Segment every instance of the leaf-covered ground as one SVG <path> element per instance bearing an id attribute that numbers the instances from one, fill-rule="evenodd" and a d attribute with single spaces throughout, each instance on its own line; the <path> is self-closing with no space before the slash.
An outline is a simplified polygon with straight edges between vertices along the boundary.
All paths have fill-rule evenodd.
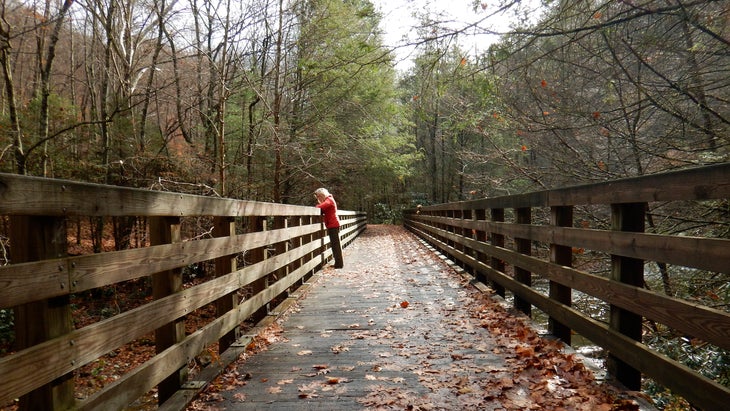
<path id="1" fill-rule="evenodd" d="M 245 354 L 214 382 L 189 406 L 189 410 L 295 409 L 454 410 L 631 410 L 639 408 L 628 396 L 609 385 L 595 380 L 592 374 L 575 355 L 566 353 L 558 342 L 541 337 L 529 326 L 527 321 L 506 309 L 500 300 L 477 290 L 410 234 L 400 227 L 372 225 L 345 252 L 345 270 L 325 269 L 310 292 L 288 313 L 258 336 Z"/>

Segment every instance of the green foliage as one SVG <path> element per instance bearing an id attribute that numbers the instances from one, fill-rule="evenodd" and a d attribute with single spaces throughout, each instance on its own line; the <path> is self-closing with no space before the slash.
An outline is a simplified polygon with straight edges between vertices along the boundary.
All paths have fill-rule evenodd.
<path id="1" fill-rule="evenodd" d="M 381 203 L 376 203 L 374 207 L 374 212 L 372 216 L 369 220 L 372 224 L 400 224 L 402 221 L 402 209 L 394 208 L 390 205 Z"/>
<path id="2" fill-rule="evenodd" d="M 687 337 L 675 338 L 657 333 L 652 333 L 646 342 L 651 347 L 707 377 L 725 386 L 730 388 L 730 352 L 692 339 Z M 688 404 L 682 399 L 677 397 L 664 387 L 653 381 L 649 381 L 646 388 L 647 392 L 652 398 L 659 409 L 684 409 Z"/>

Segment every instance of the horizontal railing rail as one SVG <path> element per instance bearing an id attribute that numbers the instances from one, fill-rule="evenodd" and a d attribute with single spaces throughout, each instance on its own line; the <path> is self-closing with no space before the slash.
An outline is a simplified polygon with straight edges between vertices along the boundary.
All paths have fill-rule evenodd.
<path id="1" fill-rule="evenodd" d="M 515 307 L 530 315 L 533 305 L 547 314 L 549 331 L 570 345 L 572 331 L 580 334 L 608 351 L 607 370 L 619 381 L 631 389 L 640 389 L 642 375 L 646 375 L 704 409 L 723 409 L 730 401 L 730 389 L 659 353 L 641 342 L 643 321 L 651 321 L 725 350 L 730 349 L 730 313 L 644 288 L 646 263 L 654 263 L 664 271 L 669 266 L 726 274 L 730 272 L 730 240 L 680 231 L 673 235 L 647 232 L 646 221 L 653 222 L 652 210 L 673 208 L 680 216 L 687 203 L 714 201 L 717 209 L 724 210 L 724 228 L 727 233 L 730 190 L 730 163 L 717 165 L 614 181 L 524 194 L 419 207 L 404 214 L 404 225 L 504 297 L 507 290 L 513 294 Z M 573 306 L 573 289 L 589 295 L 607 306 L 608 316 L 602 320 Z M 574 267 L 574 261 L 590 254 L 594 264 L 586 268 Z M 548 281 L 543 292 L 533 286 L 533 279 Z"/>
<path id="2" fill-rule="evenodd" d="M 0 217 L 9 234 L 10 262 L 0 268 L 0 309 L 14 309 L 16 350 L 0 358 L 0 407 L 19 398 L 21 409 L 61 409 L 98 410 L 122 409 L 157 386 L 160 403 L 173 396 L 185 382 L 188 363 L 216 342 L 221 353 L 236 341 L 241 323 L 259 320 L 328 261 L 332 254 L 318 208 L 181 194 L 5 174 L 0 174 Z M 104 388 L 85 398 L 75 399 L 73 376 L 80 368 L 129 343 L 153 334 L 157 354 Z M 68 256 L 68 225 L 90 219 L 132 218 L 143 227 L 145 242 L 136 248 Z M 133 308 L 77 329 L 73 324 L 72 297 L 129 281 L 147 278 L 153 299 Z M 342 246 L 348 246 L 366 227 L 366 214 L 340 210 Z M 204 326 L 186 336 L 185 316 L 214 304 L 217 316 Z M 183 270 L 201 264 L 209 264 L 213 272 L 209 279 L 183 288 Z M 184 222 L 203 218 L 208 229 L 204 236 L 186 238 Z"/>

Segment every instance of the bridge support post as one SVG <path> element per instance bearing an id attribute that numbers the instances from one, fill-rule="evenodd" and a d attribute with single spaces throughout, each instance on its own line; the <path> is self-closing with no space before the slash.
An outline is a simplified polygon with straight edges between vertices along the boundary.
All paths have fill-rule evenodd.
<path id="1" fill-rule="evenodd" d="M 274 217 L 273 226 L 274 229 L 285 229 L 289 227 L 289 222 L 287 217 L 281 216 Z M 276 271 L 269 276 L 274 278 L 272 282 L 280 280 L 287 276 L 289 273 L 289 266 L 285 266 Z M 286 253 L 289 249 L 288 241 L 283 241 L 285 242 L 280 242 L 274 245 L 274 252 L 278 255 Z M 288 295 L 288 290 L 283 292 L 280 298 L 285 299 Z M 279 300 L 275 303 L 278 304 Z"/>
<path id="2" fill-rule="evenodd" d="M 486 209 L 475 209 L 473 217 L 475 221 L 482 221 L 486 220 Z M 487 239 L 487 232 L 480 230 L 475 230 L 475 238 L 477 241 L 486 243 Z M 480 282 L 485 283 L 487 282 L 487 277 L 484 273 L 480 271 L 476 271 L 475 276 Z M 478 261 L 483 262 L 487 262 L 487 255 L 481 252 L 477 251 L 475 256 Z"/>
<path id="3" fill-rule="evenodd" d="M 180 217 L 155 217 L 150 219 L 149 224 L 151 245 L 161 245 L 181 242 L 181 230 Z M 153 298 L 157 300 L 183 290 L 182 271 L 179 267 L 175 269 L 160 272 L 152 276 Z M 156 353 L 160 353 L 177 343 L 182 342 L 185 337 L 184 319 L 180 318 L 159 328 L 155 332 Z M 187 376 L 187 367 L 183 367 L 166 378 L 158 385 L 158 403 L 162 404 L 174 394 L 182 385 L 185 381 Z"/>
<path id="4" fill-rule="evenodd" d="M 230 217 L 214 217 L 212 235 L 215 237 L 231 237 L 236 235 L 236 226 L 234 218 Z M 221 277 L 227 275 L 237 270 L 236 254 L 215 259 L 215 277 Z M 233 292 L 220 298 L 216 301 L 216 310 L 218 317 L 232 310 L 238 303 L 237 293 Z M 222 353 L 228 349 L 236 340 L 238 329 L 236 328 L 219 339 L 219 345 L 218 352 Z"/>
<path id="5" fill-rule="evenodd" d="M 573 206 L 557 206 L 551 208 L 551 224 L 560 227 L 571 227 L 573 223 Z M 556 244 L 550 244 L 550 261 L 561 266 L 572 267 L 572 248 L 568 246 L 564 246 Z M 549 297 L 569 307 L 572 305 L 572 289 L 553 281 L 549 282 Z M 571 329 L 550 316 L 548 324 L 548 329 L 551 334 L 563 341 L 566 345 L 571 345 Z"/>
<path id="6" fill-rule="evenodd" d="M 646 203 L 627 203 L 625 204 L 612 204 L 612 230 L 644 233 L 646 207 Z M 616 255 L 611 255 L 611 280 L 620 282 L 643 288 L 644 278 L 643 274 L 644 266 L 643 260 Z M 610 311 L 610 327 L 636 341 L 641 341 L 642 333 L 642 316 L 615 306 L 611 304 Z M 614 356 L 610 354 L 607 363 L 607 369 L 617 380 L 631 390 L 641 390 L 641 372 Z"/>
<path id="7" fill-rule="evenodd" d="M 505 214 L 503 208 L 493 208 L 491 211 L 491 220 L 494 222 L 504 222 Z M 491 233 L 491 239 L 492 245 L 499 247 L 504 247 L 505 243 L 505 237 L 503 234 Z M 497 271 L 501 272 L 505 272 L 505 262 L 498 258 L 492 257 L 490 266 Z M 504 298 L 505 296 L 505 288 L 498 284 L 492 282 L 491 286 L 498 295 Z"/>
<path id="8" fill-rule="evenodd" d="M 63 257 L 67 255 L 66 242 L 66 226 L 64 218 L 25 216 L 10 216 L 11 231 L 10 236 L 11 245 L 10 250 L 13 263 L 29 262 L 45 259 Z M 56 337 L 69 333 L 74 329 L 69 297 L 66 295 L 29 303 L 14 307 L 16 346 L 18 350 L 36 345 Z M 74 385 L 73 374 L 69 373 L 21 397 L 18 410 L 23 411 L 72 409 L 74 405 Z M 62 281 L 60 287 L 69 287 L 68 281 Z"/>
<path id="9" fill-rule="evenodd" d="M 516 280 L 529 287 L 532 287 L 531 272 L 520 267 L 514 266 L 514 275 Z M 516 223 L 527 225 L 531 224 L 531 208 L 528 207 L 524 208 L 516 208 Z M 527 256 L 531 255 L 531 240 L 523 238 L 515 238 L 516 251 Z M 515 296 L 514 301 L 515 308 L 526 314 L 528 317 L 531 316 L 531 304 L 519 296 Z"/>
<path id="10" fill-rule="evenodd" d="M 267 227 L 267 218 L 260 216 L 253 216 L 248 218 L 247 227 L 247 232 L 251 232 L 266 231 Z M 249 250 L 248 251 L 246 261 L 250 265 L 266 260 L 266 247 L 261 247 Z M 254 281 L 251 285 L 251 294 L 255 295 L 267 288 L 267 280 L 265 277 Z M 268 313 L 268 305 L 265 305 L 251 316 L 253 321 L 257 322 L 265 318 Z"/>

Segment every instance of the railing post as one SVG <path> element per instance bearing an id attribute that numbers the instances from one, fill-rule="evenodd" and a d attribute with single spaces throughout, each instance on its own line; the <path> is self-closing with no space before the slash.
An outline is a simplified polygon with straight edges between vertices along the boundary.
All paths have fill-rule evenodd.
<path id="1" fill-rule="evenodd" d="M 265 217 L 261 216 L 252 216 L 248 218 L 247 231 L 251 233 L 261 231 L 266 231 L 266 225 L 267 221 Z M 251 265 L 258 263 L 266 259 L 266 246 L 248 250 L 246 261 Z M 252 282 L 250 286 L 252 295 L 255 295 L 266 289 L 266 276 Z M 265 304 L 251 316 L 253 321 L 257 322 L 265 318 L 268 313 L 267 307 Z"/>
<path id="2" fill-rule="evenodd" d="M 505 214 L 503 208 L 493 208 L 491 211 L 491 220 L 494 222 L 504 222 Z M 492 232 L 491 234 L 491 242 L 493 246 L 504 248 L 505 243 L 505 239 L 504 235 Z M 491 267 L 495 270 L 501 272 L 505 272 L 505 262 L 493 256 L 491 259 Z M 505 296 L 505 288 L 498 284 L 494 283 L 490 285 L 498 295 L 504 298 Z"/>
<path id="3" fill-rule="evenodd" d="M 461 229 L 461 236 L 464 237 L 473 239 L 475 237 L 474 232 L 472 229 L 465 227 Z M 473 220 L 472 214 L 472 210 L 463 210 L 461 217 L 463 221 L 468 220 Z M 459 250 L 472 257 L 474 257 L 474 253 L 472 249 L 466 246 L 462 245 L 459 248 Z M 473 275 L 473 270 L 470 265 L 465 262 L 461 262 L 462 268 L 468 272 Z"/>
<path id="4" fill-rule="evenodd" d="M 317 237 L 316 231 L 306 236 L 306 243 L 310 243 L 316 241 Z M 308 263 L 316 258 L 316 250 L 310 252 L 304 263 Z M 308 225 L 313 224 L 315 219 L 311 216 L 309 216 L 304 218 L 304 224 Z M 309 271 L 305 277 L 303 277 L 303 281 L 309 280 L 314 273 L 315 269 Z"/>
<path id="5" fill-rule="evenodd" d="M 456 218 L 455 211 L 453 210 L 445 210 L 444 214 L 446 218 L 452 220 Z M 456 230 L 452 222 L 444 224 L 445 230 L 450 233 L 455 233 Z M 447 237 L 443 237 L 442 239 L 448 246 L 453 248 L 455 246 L 455 242 Z"/>
<path id="6" fill-rule="evenodd" d="M 475 209 L 473 217 L 475 221 L 482 221 L 486 220 L 486 213 L 485 209 Z M 480 230 L 476 230 L 475 234 L 475 238 L 477 241 L 486 243 L 487 239 L 487 235 L 486 231 Z M 477 280 L 483 283 L 486 283 L 487 279 L 486 275 L 482 272 L 477 270 L 475 274 Z M 481 252 L 477 252 L 475 256 L 478 261 L 482 262 L 486 262 L 487 256 Z"/>
<path id="7" fill-rule="evenodd" d="M 212 235 L 215 237 L 231 237 L 236 235 L 236 226 L 234 217 L 214 217 L 213 222 L 213 230 Z M 235 254 L 215 259 L 215 273 L 216 277 L 221 277 L 229 274 L 233 272 L 237 269 L 236 258 Z M 220 298 L 216 301 L 216 312 L 219 317 L 223 315 L 234 308 L 238 303 L 237 292 L 232 292 Z M 234 343 L 237 337 L 238 328 L 235 328 L 219 339 L 219 345 L 218 352 L 222 353 Z"/>
<path id="8" fill-rule="evenodd" d="M 12 263 L 19 263 L 66 256 L 66 226 L 63 218 L 22 216 L 10 216 L 10 253 Z M 16 306 L 14 310 L 15 319 L 16 347 L 20 350 L 68 333 L 74 330 L 69 295 L 44 300 Z M 21 397 L 18 410 L 22 411 L 71 409 L 74 404 L 74 385 L 73 374 L 69 373 Z M 59 287 L 69 289 L 68 276 L 62 275 Z M 65 269 L 59 266 L 59 271 Z M 73 362 L 73 358 L 67 360 Z"/>
<path id="9" fill-rule="evenodd" d="M 551 224 L 558 227 L 571 227 L 573 223 L 573 206 L 557 206 L 551 208 Z M 550 244 L 550 262 L 567 267 L 572 267 L 572 250 L 570 246 L 566 246 L 555 244 Z M 549 282 L 549 297 L 567 306 L 572 306 L 572 292 L 571 288 L 552 281 Z M 563 341 L 566 345 L 571 345 L 571 329 L 565 325 L 550 317 L 548 321 L 548 329 L 551 334 Z"/>
<path id="10" fill-rule="evenodd" d="M 514 272 L 515 280 L 529 287 L 532 285 L 531 276 L 531 272 L 515 265 Z M 528 225 L 531 224 L 531 208 L 528 207 L 524 208 L 518 208 L 515 210 L 516 214 L 516 223 Z M 524 255 L 531 255 L 531 239 L 515 238 L 515 243 L 516 251 Z M 516 295 L 514 299 L 514 307 L 529 316 L 531 316 L 531 304 L 527 301 Z"/>
<path id="11" fill-rule="evenodd" d="M 150 245 L 161 245 L 181 242 L 180 217 L 156 217 L 150 219 Z M 183 290 L 182 272 L 181 268 L 177 268 L 152 275 L 153 296 L 155 300 L 160 299 Z M 185 337 L 184 319 L 180 318 L 159 328 L 155 332 L 156 353 L 160 353 L 171 346 L 182 341 Z M 162 404 L 168 399 L 179 389 L 186 379 L 187 375 L 187 367 L 183 367 L 166 378 L 158 386 L 158 403 Z"/>
<path id="12" fill-rule="evenodd" d="M 303 257 L 293 261 L 290 265 L 291 271 L 295 271 L 302 266 L 305 261 Z M 292 239 L 292 246 L 296 249 L 302 247 L 304 244 L 304 239 L 301 235 L 297 237 Z M 303 222 L 303 217 L 299 216 L 291 217 L 291 226 L 296 227 L 302 226 Z M 301 277 L 301 283 L 305 282 L 304 281 L 304 276 Z"/>
<path id="13" fill-rule="evenodd" d="M 283 216 L 275 216 L 273 222 L 273 229 L 288 229 L 288 219 Z M 278 281 L 282 279 L 288 275 L 289 271 L 289 267 L 288 265 L 281 268 L 270 275 L 269 278 L 273 278 L 274 282 Z M 274 244 L 274 251 L 276 255 L 280 255 L 286 253 L 289 249 L 289 245 L 288 241 L 285 241 Z M 288 295 L 288 291 L 285 291 L 283 296 L 285 299 Z"/>
<path id="14" fill-rule="evenodd" d="M 612 230 L 643 233 L 645 229 L 644 225 L 646 208 L 645 203 L 629 203 L 625 204 L 612 204 Z M 643 288 L 644 278 L 643 274 L 644 266 L 643 260 L 615 255 L 611 255 L 611 280 Z M 642 316 L 612 305 L 610 309 L 610 327 L 632 339 L 640 342 L 642 331 Z M 632 367 L 614 356 L 609 355 L 607 362 L 607 369 L 615 378 L 629 389 L 638 391 L 641 387 L 641 372 Z"/>
<path id="15" fill-rule="evenodd" d="M 328 238 L 328 234 L 325 227 L 323 219 L 321 219 L 320 223 L 320 229 L 318 233 L 320 242 L 319 253 L 321 264 L 320 268 L 322 269 L 326 266 L 327 260 L 325 254 L 328 248 L 328 243 L 326 244 Z"/>

